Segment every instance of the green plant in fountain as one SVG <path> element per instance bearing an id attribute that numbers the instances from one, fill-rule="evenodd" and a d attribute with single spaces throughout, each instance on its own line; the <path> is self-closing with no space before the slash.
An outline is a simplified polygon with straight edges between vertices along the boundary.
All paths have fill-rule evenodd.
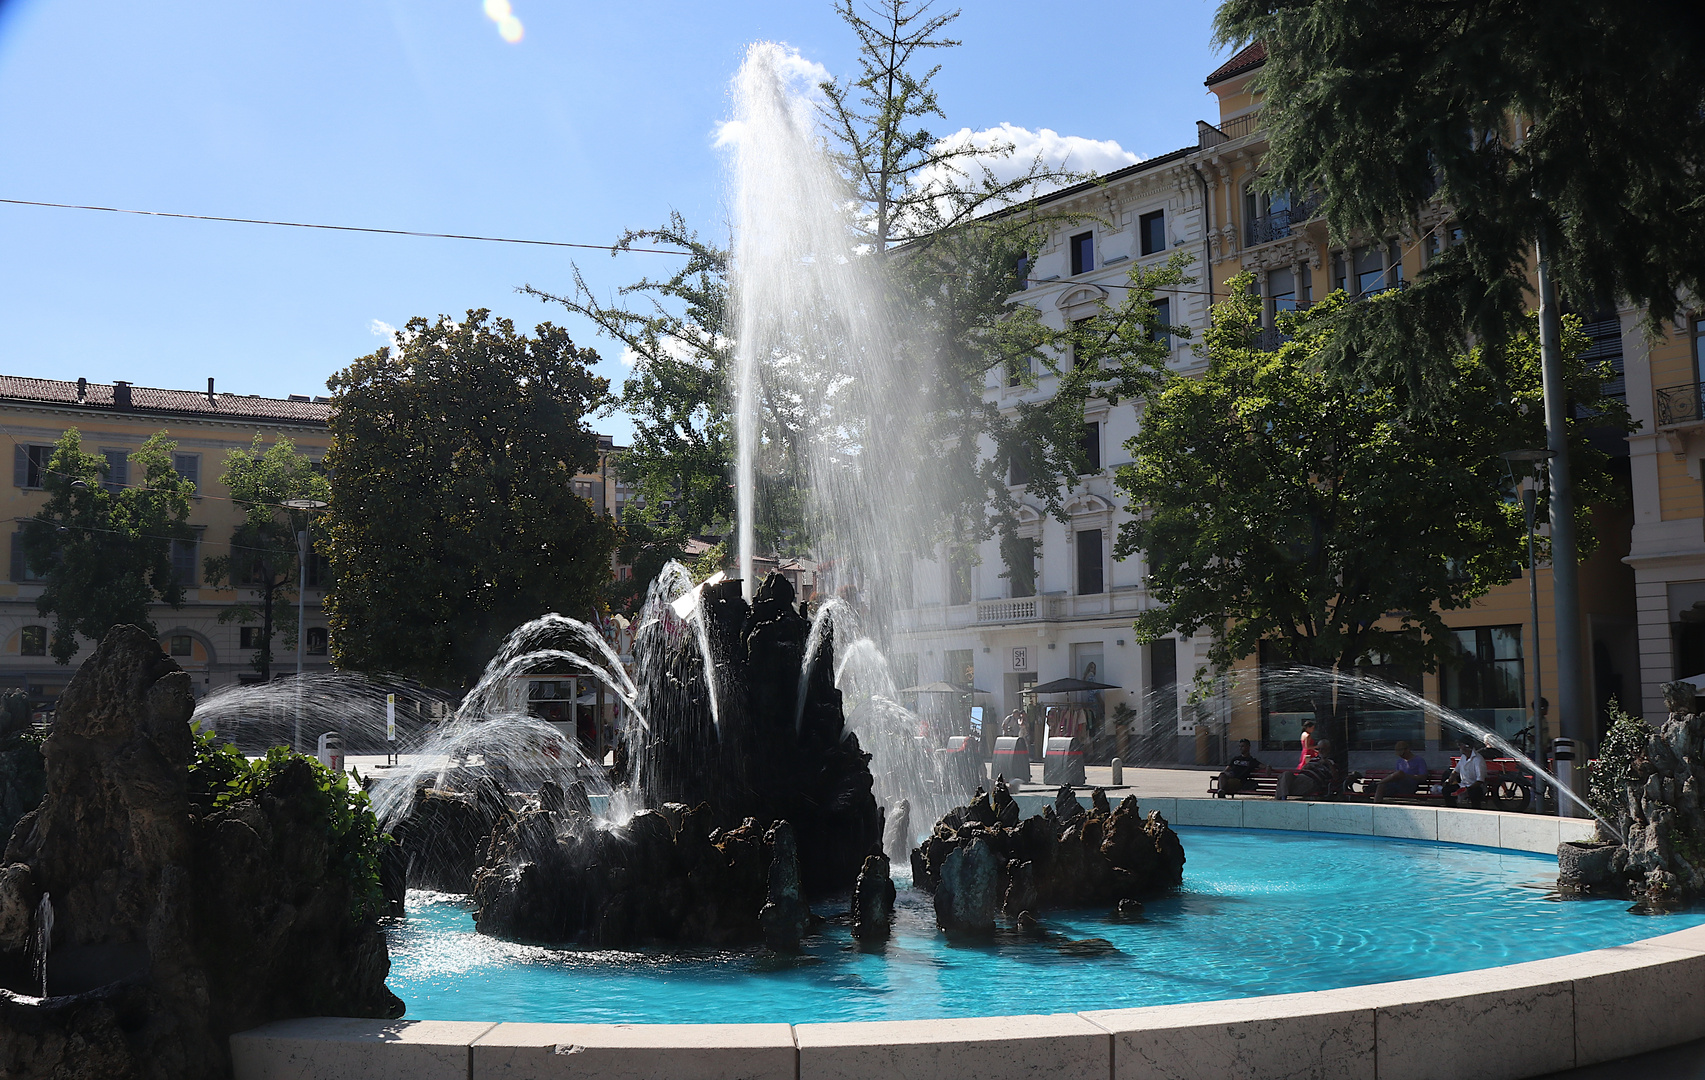
<path id="1" fill-rule="evenodd" d="M 1594 811 L 1608 820 L 1616 821 L 1627 815 L 1626 785 L 1634 776 L 1634 762 L 1645 750 L 1652 730 L 1641 718 L 1629 716 L 1613 698 L 1607 705 L 1607 713 L 1611 721 L 1589 774 L 1588 801 Z"/>
<path id="2" fill-rule="evenodd" d="M 245 801 L 279 793 L 286 787 L 299 799 L 301 785 L 287 781 L 285 773 L 306 768 L 312 775 L 310 817 L 317 821 L 327 834 L 330 872 L 350 883 L 356 919 L 375 917 L 383 913 L 384 899 L 380 882 L 380 857 L 389 838 L 381 833 L 365 792 L 351 786 L 347 775 L 326 768 L 314 759 L 282 747 L 272 747 L 264 757 L 251 761 L 211 732 L 197 732 L 189 772 L 190 801 L 202 815 Z"/>

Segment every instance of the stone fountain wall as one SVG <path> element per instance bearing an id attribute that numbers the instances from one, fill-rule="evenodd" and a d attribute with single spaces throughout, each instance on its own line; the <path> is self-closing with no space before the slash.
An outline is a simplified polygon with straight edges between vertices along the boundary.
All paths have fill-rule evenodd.
<path id="1" fill-rule="evenodd" d="M 403 1004 L 383 986 L 390 965 L 382 932 L 357 902 L 351 883 L 333 863 L 322 823 L 313 818 L 315 765 L 296 758 L 255 795 L 211 811 L 198 810 L 190 790 L 192 700 L 190 679 L 140 627 L 119 627 L 109 633 L 69 682 L 45 746 L 46 796 L 14 829 L 0 869 L 0 968 L 8 976 L 0 994 L 0 1074 L 9 1078 L 208 1078 L 230 1075 L 229 1035 L 271 1020 L 304 1015 L 401 1016 Z M 47 998 L 38 979 L 45 894 L 53 912 L 47 952 Z"/>

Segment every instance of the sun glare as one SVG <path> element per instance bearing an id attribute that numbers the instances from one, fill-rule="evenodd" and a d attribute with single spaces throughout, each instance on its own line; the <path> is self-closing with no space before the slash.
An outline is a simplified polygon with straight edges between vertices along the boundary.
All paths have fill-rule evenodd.
<path id="1" fill-rule="evenodd" d="M 483 9 L 486 16 L 496 23 L 500 35 L 507 43 L 518 43 L 522 39 L 524 32 L 523 24 L 513 13 L 512 6 L 509 0 L 484 0 Z"/>

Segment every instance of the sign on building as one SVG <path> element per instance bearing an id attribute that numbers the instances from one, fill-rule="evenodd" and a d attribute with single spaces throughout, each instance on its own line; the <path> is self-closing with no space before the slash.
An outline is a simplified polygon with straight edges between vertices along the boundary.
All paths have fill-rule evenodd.
<path id="1" fill-rule="evenodd" d="M 1031 670 L 1029 646 L 1011 648 L 1011 671 L 1027 671 Z"/>

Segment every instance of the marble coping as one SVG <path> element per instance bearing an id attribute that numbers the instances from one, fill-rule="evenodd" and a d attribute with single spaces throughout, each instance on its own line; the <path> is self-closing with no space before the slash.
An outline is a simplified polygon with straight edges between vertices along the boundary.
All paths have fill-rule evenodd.
<path id="1" fill-rule="evenodd" d="M 1497 1047 L 1497 1052 L 1457 1057 L 1450 1066 L 1452 1080 L 1514 1080 L 1599 1063 L 1688 1041 L 1705 1029 L 1705 925 L 1602 950 L 1456 974 L 1325 991 L 1070 1014 L 852 1023 L 663 1025 L 506 1023 L 310 1018 L 277 1022 L 231 1037 L 236 1080 L 555 1080 L 863 1080 L 874 1075 L 904 1080 L 1059 1078 L 1091 1080 L 1270 1080 L 1313 1076 L 1326 1080 L 1428 1080 L 1438 1074 L 1438 1046 Z"/>
<path id="2" fill-rule="evenodd" d="M 1563 818 L 1514 812 L 1411 805 L 1306 801 L 1302 800 L 1145 798 L 1139 793 L 1136 797 L 1142 814 L 1157 810 L 1173 825 L 1299 831 L 1414 839 L 1551 854 L 1561 842 L 1592 840 L 1595 824 L 1591 818 Z M 1016 795 L 1022 816 L 1032 816 L 1054 800 L 1045 795 Z M 1087 805 L 1088 792 L 1080 792 L 1080 800 Z"/>

